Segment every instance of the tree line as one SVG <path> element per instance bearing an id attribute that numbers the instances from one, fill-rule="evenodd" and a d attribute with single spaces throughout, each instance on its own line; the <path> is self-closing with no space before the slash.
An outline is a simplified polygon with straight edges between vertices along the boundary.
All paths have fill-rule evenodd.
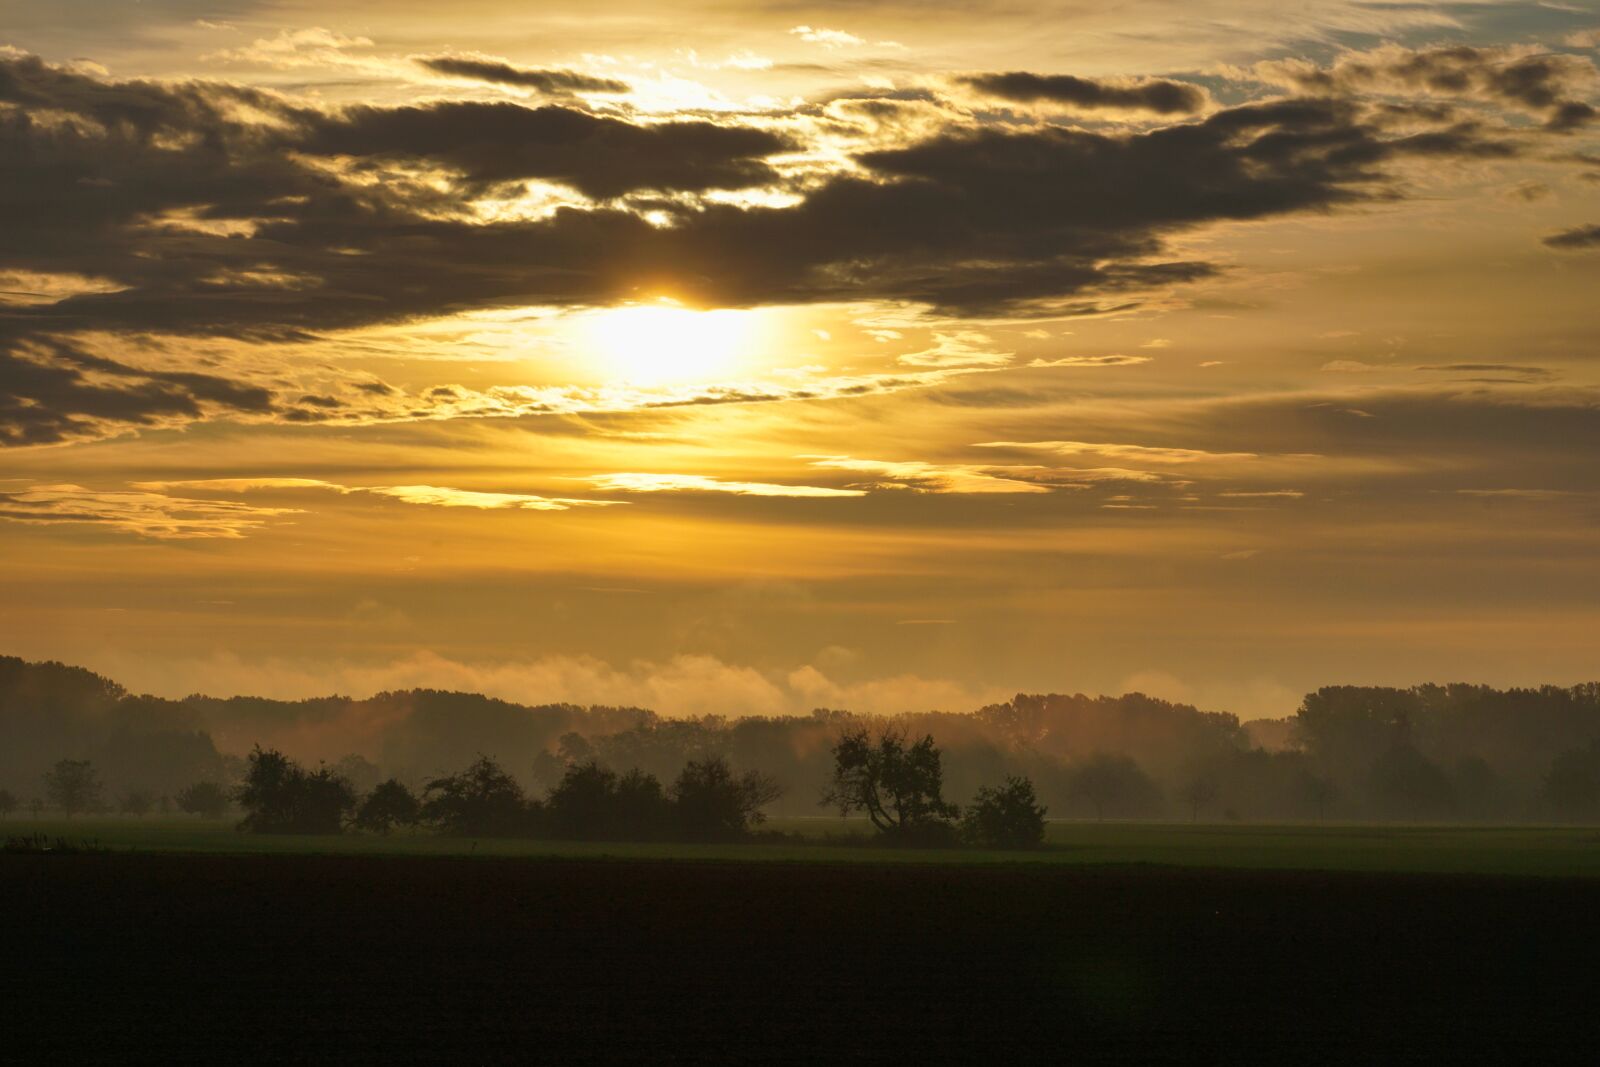
<path id="1" fill-rule="evenodd" d="M 723 755 L 688 761 L 667 787 L 654 775 L 635 768 L 620 773 L 592 759 L 566 764 L 558 781 L 541 796 L 530 796 L 513 776 L 488 756 L 480 756 L 460 772 L 430 778 L 418 794 L 394 777 L 378 783 L 362 796 L 332 768 L 306 769 L 277 751 L 256 748 L 235 798 L 245 813 L 239 829 L 257 833 L 335 834 L 350 829 L 382 834 L 420 826 L 451 836 L 578 840 L 727 842 L 749 840 L 766 819 L 764 808 L 783 795 L 784 787 L 770 776 L 754 770 L 737 771 Z M 1037 803 L 1030 782 L 1010 776 L 1001 787 L 981 789 L 966 814 L 943 798 L 941 756 L 930 734 L 913 743 L 891 730 L 870 738 L 866 730 L 847 731 L 834 746 L 834 783 L 819 801 L 845 814 L 866 813 L 881 840 L 894 844 L 945 846 L 961 843 L 1004 848 L 1034 847 L 1043 842 L 1045 809 Z"/>
<path id="2" fill-rule="evenodd" d="M 792 716 L 722 716 L 670 720 L 640 708 L 522 705 L 477 694 L 421 690 L 287 702 L 250 697 L 168 700 L 128 694 L 113 682 L 80 668 L 0 658 L 0 787 L 35 782 L 63 756 L 94 762 L 106 790 L 99 809 L 176 810 L 183 791 L 204 782 L 228 789 L 245 778 L 247 757 L 219 750 L 213 738 L 260 739 L 313 763 L 325 761 L 362 794 L 391 777 L 418 791 L 444 767 L 465 767 L 481 752 L 496 752 L 521 788 L 539 796 L 559 783 L 569 766 L 591 761 L 672 782 L 686 765 L 720 757 L 789 786 L 766 810 L 781 815 L 809 814 L 834 777 L 833 745 L 844 732 L 861 728 L 938 738 L 947 789 L 962 798 L 1011 776 L 1026 779 L 1057 818 L 1134 819 L 1600 821 L 1600 684 L 1503 690 L 1485 686 L 1326 687 L 1310 693 L 1282 719 L 1242 723 L 1236 716 L 1132 693 L 1120 696 L 1026 695 L 968 712 L 935 711 L 886 717 L 829 708 Z M 46 803 L 37 795 L 13 797 L 12 806 Z M 327 739 L 306 748 L 305 736 Z"/>
<path id="3" fill-rule="evenodd" d="M 186 792 L 203 793 L 215 803 L 196 813 L 216 818 L 230 799 L 245 813 L 238 829 L 259 834 L 336 834 L 352 830 L 386 835 L 400 829 L 426 828 L 444 835 L 582 840 L 723 842 L 749 840 L 766 818 L 764 808 L 784 794 L 783 785 L 757 770 L 736 771 L 722 755 L 688 762 L 669 786 L 636 767 L 621 774 L 593 759 L 567 764 L 558 782 L 541 796 L 530 796 L 509 772 L 484 755 L 461 771 L 428 779 L 418 794 L 397 778 L 382 780 L 361 794 L 349 779 L 326 765 L 311 771 L 278 751 L 257 746 L 248 758 L 244 781 L 229 792 L 214 783 L 198 783 Z M 873 735 L 862 727 L 844 732 L 833 746 L 834 778 L 818 802 L 843 814 L 864 814 L 882 843 L 934 847 L 964 844 L 994 848 L 1032 848 L 1043 843 L 1046 812 L 1027 779 L 1009 775 L 1000 786 L 982 787 L 965 811 L 944 798 L 942 755 L 930 734 L 914 741 L 891 729 Z M 70 816 L 92 810 L 101 785 L 91 762 L 62 759 L 44 778 L 56 807 Z"/>

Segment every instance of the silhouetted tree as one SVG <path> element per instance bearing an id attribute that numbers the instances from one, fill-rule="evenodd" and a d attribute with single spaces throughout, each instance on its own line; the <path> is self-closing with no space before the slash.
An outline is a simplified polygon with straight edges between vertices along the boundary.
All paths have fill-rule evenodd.
<path id="1" fill-rule="evenodd" d="M 1180 798 L 1189 806 L 1191 813 L 1191 821 L 1197 821 L 1199 810 L 1215 802 L 1219 794 L 1219 787 L 1213 779 L 1203 776 L 1189 779 L 1179 792 Z"/>
<path id="2" fill-rule="evenodd" d="M 534 813 L 516 781 L 486 756 L 480 756 L 472 765 L 457 774 L 432 779 L 425 783 L 422 817 L 444 833 L 461 836 L 517 836 L 531 830 Z"/>
<path id="3" fill-rule="evenodd" d="M 842 816 L 858 811 L 865 813 L 879 833 L 896 841 L 923 843 L 946 843 L 954 837 L 950 820 L 959 815 L 957 806 L 943 800 L 941 755 L 930 734 L 907 746 L 904 734 L 885 730 L 874 743 L 865 728 L 847 730 L 832 747 L 835 765 L 832 783 L 820 803 L 836 807 Z"/>
<path id="4" fill-rule="evenodd" d="M 1317 819 L 1322 820 L 1326 818 L 1328 809 L 1340 796 L 1338 785 L 1330 778 L 1302 769 L 1295 777 L 1292 788 L 1294 794 L 1300 802 L 1315 812 Z"/>
<path id="5" fill-rule="evenodd" d="M 652 840 L 667 836 L 672 829 L 673 805 L 657 778 L 636 768 L 619 777 L 616 784 L 616 801 L 617 823 L 622 834 L 634 840 Z"/>
<path id="6" fill-rule="evenodd" d="M 18 798 L 8 790 L 0 789 L 0 819 L 8 818 L 13 811 L 15 811 L 19 804 Z"/>
<path id="7" fill-rule="evenodd" d="M 980 787 L 972 804 L 967 807 L 962 823 L 962 837 L 970 843 L 984 847 L 1011 849 L 1035 848 L 1043 844 L 1047 809 L 1038 803 L 1032 782 L 1025 777 L 1008 776 L 1001 787 Z"/>
<path id="8" fill-rule="evenodd" d="M 589 759 L 568 765 L 560 781 L 547 795 L 544 808 L 547 825 L 555 836 L 568 839 L 600 839 L 616 836 L 618 775 L 594 760 Z"/>
<path id="9" fill-rule="evenodd" d="M 81 812 L 99 807 L 102 787 L 97 772 L 90 761 L 63 759 L 57 762 L 51 770 L 44 775 L 45 792 L 53 805 L 69 817 Z"/>
<path id="10" fill-rule="evenodd" d="M 1103 819 L 1108 811 L 1115 815 L 1127 816 L 1148 813 L 1159 803 L 1159 790 L 1133 759 L 1124 755 L 1102 753 L 1091 757 L 1073 770 L 1068 787 L 1069 794 L 1090 804 L 1095 809 L 1097 819 Z"/>
<path id="11" fill-rule="evenodd" d="M 37 821 L 40 817 L 44 809 L 44 803 L 41 798 L 35 797 L 29 801 L 29 808 L 32 818 Z"/>
<path id="12" fill-rule="evenodd" d="M 361 830 L 388 835 L 395 826 L 413 826 L 421 819 L 421 804 L 404 784 L 393 778 L 377 784 L 364 798 L 355 814 L 354 823 Z"/>
<path id="13" fill-rule="evenodd" d="M 1480 819 L 1491 817 L 1500 800 L 1503 785 L 1492 767 L 1482 757 L 1466 756 L 1457 761 L 1451 774 L 1451 782 L 1459 813 L 1469 818 Z"/>
<path id="14" fill-rule="evenodd" d="M 1427 758 L 1412 744 L 1402 741 L 1380 756 L 1369 773 L 1369 782 L 1373 797 L 1390 813 L 1410 817 L 1438 817 L 1449 811 L 1454 803 L 1454 791 L 1449 777 L 1443 769 Z"/>
<path id="15" fill-rule="evenodd" d="M 225 813 L 228 803 L 228 793 L 218 782 L 202 781 L 191 784 L 177 792 L 175 800 L 179 809 L 186 813 L 198 815 L 207 819 L 221 819 Z"/>
<path id="16" fill-rule="evenodd" d="M 765 818 L 762 808 L 782 795 L 783 789 L 769 776 L 753 770 L 738 775 L 723 756 L 714 756 L 701 760 L 689 761 L 671 788 L 679 830 L 685 838 L 699 840 L 737 839 L 744 836 Z"/>
<path id="17" fill-rule="evenodd" d="M 150 811 L 154 804 L 154 796 L 149 790 L 136 788 L 126 792 L 120 801 L 119 808 L 122 813 L 142 817 Z"/>
<path id="18" fill-rule="evenodd" d="M 1600 812 L 1600 738 L 1584 747 L 1563 752 L 1553 760 L 1543 782 L 1543 799 L 1558 815 L 1568 818 L 1591 818 Z"/>
<path id="19" fill-rule="evenodd" d="M 251 754 L 244 784 L 234 796 L 247 813 L 239 829 L 259 833 L 335 834 L 342 830 L 344 819 L 355 805 L 355 795 L 349 784 L 327 767 L 309 773 L 276 750 L 262 750 L 258 745 Z"/>

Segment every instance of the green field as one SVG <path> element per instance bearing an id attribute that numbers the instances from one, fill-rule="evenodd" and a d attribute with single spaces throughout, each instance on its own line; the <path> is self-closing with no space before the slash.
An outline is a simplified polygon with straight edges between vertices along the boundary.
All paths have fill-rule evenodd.
<path id="1" fill-rule="evenodd" d="M 571 842 L 449 838 L 422 832 L 379 836 L 352 834 L 326 837 L 254 835 L 239 833 L 230 822 L 206 822 L 185 818 L 93 818 L 29 820 L 13 818 L 0 825 L 4 836 L 36 833 L 94 842 L 116 850 L 221 853 L 455 855 L 801 862 L 938 863 L 1148 864 L 1193 867 L 1465 873 L 1600 878 L 1600 827 L 1464 826 L 1098 823 L 1063 821 L 1049 823 L 1046 848 L 1035 852 L 888 849 L 870 846 L 863 821 L 824 818 L 774 819 L 768 827 L 806 838 L 800 842 L 705 845 L 666 843 Z"/>

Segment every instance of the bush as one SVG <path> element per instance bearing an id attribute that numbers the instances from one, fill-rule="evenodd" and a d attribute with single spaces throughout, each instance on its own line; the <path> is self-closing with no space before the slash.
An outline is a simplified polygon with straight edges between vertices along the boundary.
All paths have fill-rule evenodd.
<path id="1" fill-rule="evenodd" d="M 983 847 L 1007 849 L 1038 848 L 1044 839 L 1046 809 L 1038 803 L 1032 782 L 1024 777 L 1008 776 L 1000 788 L 981 787 L 962 820 L 962 838 L 969 843 Z"/>

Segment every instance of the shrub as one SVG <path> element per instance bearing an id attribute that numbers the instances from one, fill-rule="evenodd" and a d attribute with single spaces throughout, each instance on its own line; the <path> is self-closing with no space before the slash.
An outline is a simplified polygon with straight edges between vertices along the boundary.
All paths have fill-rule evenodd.
<path id="1" fill-rule="evenodd" d="M 980 788 L 973 803 L 969 807 L 962 822 L 962 836 L 967 842 L 984 847 L 1007 849 L 1037 848 L 1044 840 L 1046 808 L 1038 804 L 1032 781 L 1024 777 L 1008 776 L 1002 786 Z"/>

